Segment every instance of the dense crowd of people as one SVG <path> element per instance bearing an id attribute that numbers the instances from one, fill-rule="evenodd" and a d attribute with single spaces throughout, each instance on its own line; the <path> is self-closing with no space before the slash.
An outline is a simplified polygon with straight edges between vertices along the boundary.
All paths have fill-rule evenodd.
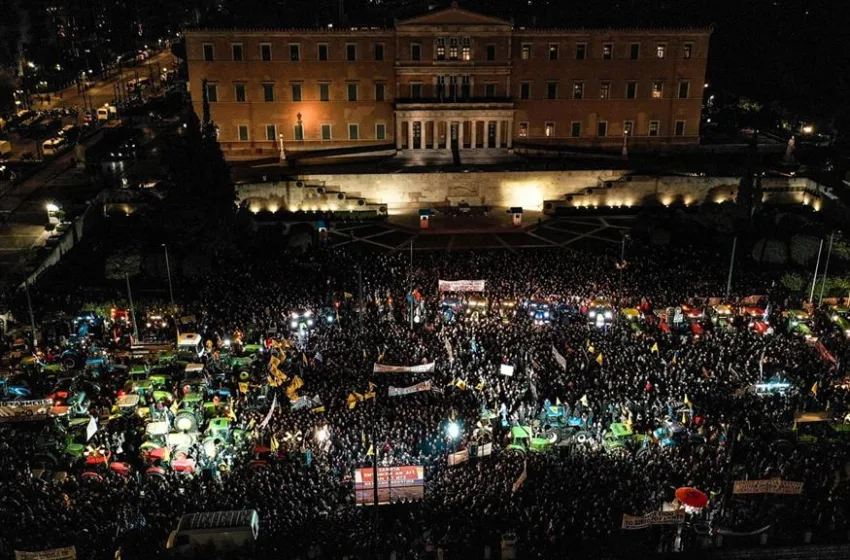
<path id="1" fill-rule="evenodd" d="M 185 297 L 181 314 L 194 316 L 202 336 L 214 348 L 233 341 L 234 332 L 246 343 L 291 337 L 290 359 L 280 366 L 288 376 L 304 380 L 298 395 L 315 398 L 315 406 L 291 410 L 286 385 L 268 386 L 268 352 L 252 364 L 252 391 L 242 392 L 230 378 L 236 422 L 250 434 L 252 445 L 277 448 L 267 470 L 249 468 L 250 451 L 221 474 L 154 478 L 109 476 L 98 482 L 82 480 L 74 470 L 62 481 L 36 480 L 32 473 L 32 441 L 47 427 L 20 423 L 0 428 L 0 482 L 3 552 L 75 545 L 81 558 L 111 558 L 120 547 L 124 558 L 159 556 L 182 514 L 199 511 L 256 509 L 260 516 L 259 554 L 301 557 L 395 552 L 420 554 L 437 547 L 460 553 L 498 545 L 501 535 L 512 533 L 523 558 L 672 547 L 676 532 L 669 527 L 623 532 L 622 515 L 645 515 L 673 502 L 677 487 L 696 487 L 712 499 L 681 537 L 685 546 L 693 546 L 700 527 L 744 533 L 771 526 L 774 535 L 791 535 L 787 528 L 808 528 L 822 535 L 847 533 L 848 444 L 837 437 L 802 446 L 788 436 L 797 412 L 829 410 L 841 422 L 848 398 L 836 384 L 847 348 L 845 336 L 824 326 L 818 334 L 838 363 L 826 361 L 810 342 L 782 328 L 781 310 L 792 306 L 767 273 L 739 271 L 729 304 L 755 294 L 772 308 L 772 334 L 756 333 L 742 320 L 725 329 L 707 319 L 700 331 L 662 329 L 659 321 L 645 321 L 636 330 L 618 311 L 631 306 L 656 311 L 685 304 L 701 308 L 725 291 L 725 269 L 717 255 L 672 251 L 662 254 L 635 245 L 624 268 L 609 256 L 557 250 L 417 254 L 365 255 L 329 249 L 216 272 Z M 352 471 L 377 461 L 384 465 L 424 465 L 424 499 L 375 508 L 355 505 Z M 555 402 L 580 419 L 588 439 L 526 453 L 509 451 L 511 425 L 532 425 Z M 447 315 L 440 308 L 437 280 L 484 279 L 489 310 Z M 95 438 L 118 458 L 136 466 L 142 437 L 141 419 L 103 426 Z M 654 437 L 623 450 L 604 445 L 614 422 L 628 425 L 637 434 L 648 434 L 672 422 L 696 437 L 667 446 Z M 802 496 L 732 496 L 732 480 L 775 478 L 805 483 Z M 529 298 L 559 302 L 551 322 L 537 325 L 520 306 Z M 483 440 L 493 442 L 493 454 L 449 467 L 446 456 Z M 609 300 L 617 312 L 603 329 L 587 323 L 586 305 L 597 299 Z M 293 334 L 289 314 L 306 308 L 330 319 Z M 433 373 L 373 373 L 375 363 L 406 366 L 435 363 Z M 405 387 L 429 380 L 434 390 L 389 398 L 388 386 Z M 772 379 L 791 384 L 787 392 L 757 393 L 753 385 Z M 421 321 L 409 321 L 413 290 L 423 301 Z M 517 301 L 516 313 L 494 312 L 504 301 Z M 448 422 L 461 426 L 458 438 L 447 437 Z M 502 364 L 514 366 L 513 376 L 499 374 Z M 282 404 L 259 429 L 275 400 Z M 491 424 L 481 421 L 484 410 L 494 412 Z M 112 386 L 103 393 L 113 399 L 120 387 Z"/>

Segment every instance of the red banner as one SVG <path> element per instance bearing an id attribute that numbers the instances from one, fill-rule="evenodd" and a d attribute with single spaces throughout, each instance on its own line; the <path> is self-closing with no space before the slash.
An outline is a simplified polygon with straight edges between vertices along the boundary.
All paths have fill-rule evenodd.
<path id="1" fill-rule="evenodd" d="M 400 466 L 396 467 L 378 467 L 378 505 L 388 504 L 403 499 L 412 499 L 419 500 L 424 497 L 424 466 Z M 374 505 L 374 471 L 372 467 L 354 469 L 354 480 L 356 505 Z"/>

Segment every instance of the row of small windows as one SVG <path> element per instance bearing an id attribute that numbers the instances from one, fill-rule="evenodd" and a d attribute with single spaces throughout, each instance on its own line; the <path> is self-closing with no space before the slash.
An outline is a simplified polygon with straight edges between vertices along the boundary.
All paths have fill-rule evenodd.
<path id="1" fill-rule="evenodd" d="M 271 102 L 280 101 L 275 94 L 275 83 L 262 83 L 263 102 Z M 324 102 L 331 102 L 331 82 L 323 82 L 318 84 L 318 100 Z M 248 102 L 245 83 L 234 83 L 234 101 L 241 103 Z M 211 103 L 219 102 L 219 84 L 213 83 L 207 83 L 206 88 L 207 99 Z M 346 88 L 346 100 L 354 102 L 360 100 L 359 93 L 359 84 L 349 83 Z M 291 87 L 291 102 L 303 102 L 303 84 L 293 83 Z M 383 102 L 386 97 L 386 83 L 375 83 L 374 88 L 374 101 Z"/>
<path id="2" fill-rule="evenodd" d="M 473 53 L 470 37 L 437 37 L 435 43 L 435 60 L 460 60 L 469 61 L 473 59 Z M 243 43 L 232 43 L 231 48 L 231 61 L 241 62 L 246 60 Z M 297 62 L 302 60 L 301 44 L 296 43 L 288 43 L 288 61 Z M 578 43 L 575 47 L 574 59 L 579 60 L 589 59 L 591 54 L 588 43 Z M 330 44 L 317 44 L 316 61 L 330 61 Z M 373 60 L 378 61 L 385 61 L 385 43 L 375 43 L 372 48 Z M 345 45 L 345 61 L 358 61 L 357 44 L 349 43 Z M 561 45 L 557 43 L 549 43 L 547 50 L 547 58 L 552 61 L 560 59 Z M 272 43 L 260 43 L 260 61 L 272 61 Z M 615 56 L 614 43 L 602 43 L 601 59 L 612 60 Z M 214 45 L 210 43 L 203 43 L 203 60 L 210 62 L 215 60 L 215 52 Z M 667 43 L 656 43 L 654 53 L 654 59 L 667 59 L 668 49 Z M 628 59 L 637 60 L 641 58 L 641 43 L 629 43 Z M 412 43 L 410 47 L 411 61 L 422 61 L 422 44 Z M 523 61 L 532 59 L 532 43 L 522 43 L 520 57 Z M 685 43 L 682 47 L 682 58 L 691 59 L 694 52 L 694 43 Z M 486 61 L 496 60 L 496 44 L 488 44 L 485 48 Z"/>
<path id="3" fill-rule="evenodd" d="M 660 136 L 661 124 L 660 120 L 650 120 L 644 132 L 644 136 L 655 137 Z M 569 137 L 578 138 L 586 135 L 583 130 L 581 121 L 572 121 L 570 124 Z M 603 138 L 609 136 L 609 122 L 600 120 L 596 124 L 596 132 L 595 136 Z M 553 121 L 545 121 L 543 131 L 545 137 L 557 137 L 556 132 L 556 123 Z M 674 136 L 685 136 L 686 128 L 686 122 L 682 120 L 677 120 L 674 124 Z M 623 122 L 623 134 L 627 136 L 632 136 L 636 134 L 634 121 L 628 120 Z M 529 128 L 530 126 L 528 122 L 520 122 L 518 128 L 518 138 L 525 138 L 529 136 Z"/>
<path id="4" fill-rule="evenodd" d="M 612 81 L 601 81 L 598 88 L 597 99 L 608 99 L 617 98 L 614 92 Z M 570 99 L 589 99 L 585 81 L 573 81 Z M 653 80 L 650 89 L 650 98 L 655 99 L 664 98 L 665 80 Z M 559 81 L 547 81 L 545 92 L 545 99 L 559 99 Z M 638 81 L 627 81 L 623 93 L 625 99 L 638 99 Z M 690 95 L 690 81 L 684 80 L 678 82 L 676 96 L 680 99 L 688 99 Z M 531 100 L 531 82 L 520 82 L 520 100 Z"/>
<path id="5" fill-rule="evenodd" d="M 579 43 L 575 45 L 574 58 L 577 60 L 583 60 L 591 58 L 590 50 L 587 43 Z M 602 44 L 601 58 L 604 60 L 613 60 L 615 57 L 615 44 L 610 42 Z M 557 43 L 549 43 L 547 50 L 547 58 L 552 61 L 559 60 L 562 46 Z M 637 60 L 642 58 L 641 49 L 641 43 L 630 43 L 627 53 L 627 58 L 631 60 Z M 653 58 L 658 59 L 664 59 L 668 57 L 668 47 L 667 43 L 656 43 Z M 532 59 L 532 43 L 521 43 L 520 59 L 524 60 L 528 60 Z M 684 59 L 692 59 L 694 52 L 694 43 L 686 43 L 682 46 L 681 57 Z"/>
<path id="6" fill-rule="evenodd" d="M 246 61 L 243 43 L 232 43 L 231 48 L 231 60 L 237 62 Z M 301 44 L 291 42 L 288 46 L 288 61 L 297 62 L 302 60 Z M 316 60 L 321 61 L 330 61 L 330 46 L 324 43 L 317 45 Z M 345 45 L 345 61 L 358 61 L 358 53 L 357 44 L 351 43 Z M 259 45 L 260 51 L 260 61 L 272 61 L 272 43 L 262 43 Z M 203 43 L 203 55 L 204 61 L 211 62 L 216 60 L 214 44 L 209 43 Z M 377 61 L 385 61 L 385 45 L 381 43 L 374 43 L 372 51 L 373 59 Z"/>
<path id="7" fill-rule="evenodd" d="M 471 97 L 472 88 L 469 76 L 439 76 L 435 92 L 438 97 L 453 97 L 467 98 Z M 572 84 L 571 99 L 589 99 L 585 82 L 576 80 Z M 281 101 L 275 94 L 275 83 L 262 83 L 263 102 Z M 331 102 L 331 82 L 319 82 L 318 87 L 318 101 Z M 608 81 L 601 81 L 596 98 L 606 100 L 612 98 L 613 84 Z M 664 98 L 665 81 L 656 80 L 651 83 L 650 97 L 654 99 Z M 359 83 L 347 83 L 345 100 L 352 102 L 361 100 L 359 93 Z M 559 81 L 550 81 L 546 83 L 545 98 L 551 100 L 559 99 Z M 248 102 L 245 83 L 234 83 L 234 101 L 240 103 Z M 638 99 L 638 82 L 628 80 L 625 85 L 624 99 Z M 210 103 L 219 102 L 219 84 L 209 82 L 206 87 L 207 98 Z M 679 81 L 676 93 L 678 99 L 688 99 L 690 95 L 690 81 Z M 292 102 L 300 102 L 304 100 L 302 83 L 294 83 L 290 85 Z M 375 83 L 373 100 L 379 102 L 386 101 L 386 83 Z M 410 83 L 409 98 L 416 99 L 423 99 L 423 83 Z M 521 82 L 519 96 L 521 100 L 531 100 L 531 82 Z M 484 97 L 493 98 L 497 96 L 497 83 L 484 83 Z"/>
<path id="8" fill-rule="evenodd" d="M 269 141 L 274 141 L 285 140 L 283 132 L 279 132 L 277 125 L 269 124 L 264 127 L 265 136 L 264 140 Z M 333 126 L 330 124 L 321 124 L 319 127 L 319 138 L 324 141 L 334 140 L 333 132 Z M 354 140 L 369 139 L 361 137 L 359 124 L 351 123 L 347 125 L 347 140 Z M 237 125 L 237 140 L 243 142 L 251 141 L 250 134 L 250 127 L 246 124 Z M 305 140 L 305 132 L 303 123 L 294 125 L 293 130 L 292 140 L 301 141 Z M 382 123 L 375 124 L 375 140 L 386 140 L 386 124 Z"/>

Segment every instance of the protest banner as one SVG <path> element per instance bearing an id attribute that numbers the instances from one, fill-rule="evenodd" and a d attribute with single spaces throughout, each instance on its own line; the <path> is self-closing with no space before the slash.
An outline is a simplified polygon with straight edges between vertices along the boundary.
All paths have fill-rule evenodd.
<path id="1" fill-rule="evenodd" d="M 373 366 L 373 373 L 431 373 L 435 371 L 435 362 L 408 366 L 397 366 L 375 363 Z"/>
<path id="2" fill-rule="evenodd" d="M 684 509 L 673 511 L 660 511 L 652 512 L 642 516 L 632 516 L 627 514 L 623 514 L 622 523 L 622 529 L 627 530 L 632 530 L 648 528 L 653 525 L 674 525 L 683 521 L 685 514 Z"/>
<path id="3" fill-rule="evenodd" d="M 447 291 L 456 292 L 480 292 L 485 291 L 486 284 L 486 280 L 462 280 L 452 281 L 438 280 L 438 290 L 441 292 Z"/>
<path id="4" fill-rule="evenodd" d="M 419 466 L 378 467 L 378 505 L 388 504 L 403 499 L 412 499 L 421 500 L 424 496 L 424 467 Z M 354 469 L 355 501 L 356 505 L 374 505 L 374 471 L 372 467 Z"/>
<path id="5" fill-rule="evenodd" d="M 53 400 L 51 399 L 41 399 L 39 400 L 15 401 L 8 401 L 0 402 L 0 422 L 32 421 L 48 419 Z"/>
<path id="6" fill-rule="evenodd" d="M 514 367 L 513 365 L 505 364 L 501 364 L 500 369 L 500 374 L 506 376 L 513 376 L 514 372 Z"/>
<path id="7" fill-rule="evenodd" d="M 459 452 L 448 454 L 448 466 L 455 466 L 468 461 L 469 459 L 469 450 L 464 450 Z"/>
<path id="8" fill-rule="evenodd" d="M 15 550 L 15 560 L 76 560 L 77 557 L 74 545 L 69 547 L 58 548 L 35 552 L 19 551 Z"/>
<path id="9" fill-rule="evenodd" d="M 767 479 L 763 480 L 738 480 L 733 482 L 733 494 L 771 494 L 798 495 L 802 494 L 803 482 L 786 481 L 779 479 Z"/>
<path id="10" fill-rule="evenodd" d="M 388 389 L 388 397 L 401 396 L 421 392 L 430 391 L 432 388 L 432 382 L 429 380 L 407 387 L 398 387 L 390 386 Z"/>
<path id="11" fill-rule="evenodd" d="M 476 449 L 476 456 L 480 458 L 488 456 L 492 454 L 493 443 L 484 443 L 486 444 L 479 445 Z"/>

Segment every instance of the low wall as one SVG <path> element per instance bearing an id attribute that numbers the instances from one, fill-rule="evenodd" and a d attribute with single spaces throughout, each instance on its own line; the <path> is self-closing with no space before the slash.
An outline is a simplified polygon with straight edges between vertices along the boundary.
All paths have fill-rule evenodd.
<path id="1" fill-rule="evenodd" d="M 240 202 L 245 202 L 253 211 L 268 210 L 273 212 L 283 209 L 291 210 L 343 211 L 367 204 L 385 205 L 390 214 L 414 210 L 439 204 L 466 202 L 470 204 L 503 207 L 519 206 L 531 210 L 551 210 L 555 207 L 609 207 L 685 204 L 700 204 L 705 201 L 720 202 L 735 199 L 740 178 L 731 176 L 720 177 L 673 175 L 633 175 L 626 171 L 604 170 L 580 171 L 510 171 L 506 172 L 351 174 L 315 175 L 303 174 L 286 181 L 273 181 L 238 185 L 237 192 Z M 827 198 L 820 186 L 807 178 L 763 178 L 764 202 L 783 204 L 810 204 L 818 210 Z"/>

